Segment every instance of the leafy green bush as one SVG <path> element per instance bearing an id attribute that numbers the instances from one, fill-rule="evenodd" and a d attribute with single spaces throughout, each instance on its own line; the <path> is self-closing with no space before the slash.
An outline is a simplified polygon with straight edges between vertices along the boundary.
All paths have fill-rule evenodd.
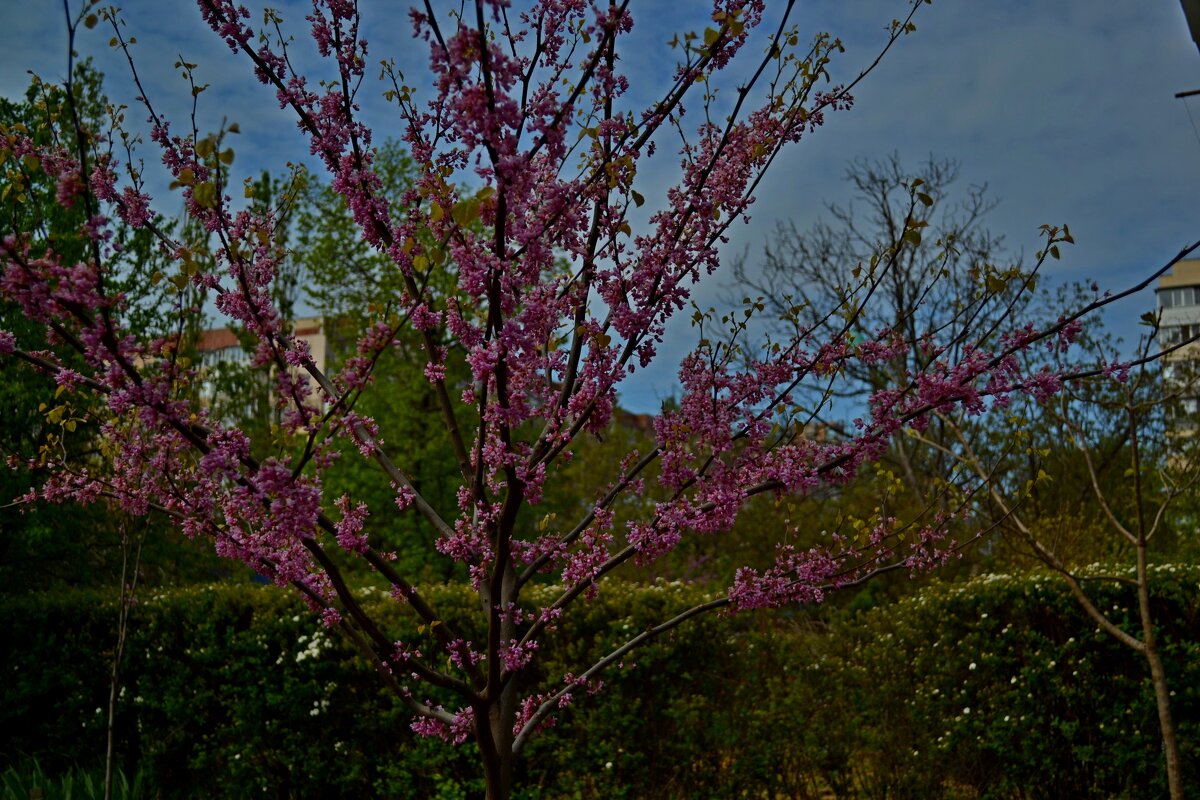
<path id="1" fill-rule="evenodd" d="M 793 700 L 814 709 L 829 694 L 840 694 L 846 701 L 812 720 L 850 755 L 825 777 L 853 784 L 861 797 L 1007 797 L 1132 798 L 1166 796 L 1165 774 L 1153 691 L 1144 659 L 1097 629 L 1078 606 L 1057 575 L 1036 574 L 1017 577 L 986 576 L 967 583 L 933 586 L 905 601 L 842 621 L 822 641 L 825 650 L 794 689 Z M 1153 610 L 1171 688 L 1174 714 L 1190 785 L 1200 783 L 1200 671 L 1200 569 L 1163 566 L 1154 571 Z M 1133 588 L 1089 581 L 1088 587 L 1101 607 L 1114 611 L 1126 631 L 1139 635 Z"/>
<path id="2" fill-rule="evenodd" d="M 217 585 L 145 595 L 133 614 L 117 721 L 121 762 L 143 767 L 148 784 L 170 797 L 475 797 L 483 791 L 474 751 L 415 736 L 409 729 L 410 713 L 382 689 L 371 668 L 291 597 L 263 587 Z M 741 796 L 743 791 L 776 784 L 791 745 L 789 736 L 756 733 L 761 683 L 778 680 L 790 668 L 770 643 L 780 638 L 760 617 L 702 620 L 649 647 L 606 678 L 607 688 L 563 711 L 559 725 L 532 740 L 518 774 L 519 797 Z M 91 591 L 9 599 L 0 609 L 0 620 L 10 640 L 9 680 L 0 690 L 0 753 L 36 755 L 50 775 L 102 756 L 109 661 L 116 615 L 113 600 Z M 697 589 L 660 583 L 652 587 L 613 586 L 568 616 L 543 645 L 541 667 L 553 679 L 611 650 L 639 630 L 706 597 Z M 448 618 L 466 620 L 478 601 L 460 587 L 434 586 L 426 594 Z M 407 641 L 420 641 L 416 623 L 396 609 L 392 629 Z M 753 672 L 760 664 L 772 674 L 760 680 Z"/>
<path id="3" fill-rule="evenodd" d="M 819 625 L 803 614 L 702 619 L 686 624 L 606 675 L 604 691 L 576 699 L 553 728 L 532 739 L 517 770 L 518 798 L 818 797 L 826 790 L 857 797 L 1151 797 L 1163 792 L 1153 695 L 1141 659 L 1095 631 L 1054 576 L 983 577 L 966 584 L 934 585 L 910 600 Z M 223 585 L 144 595 L 134 612 L 117 721 L 121 765 L 139 767 L 149 788 L 165 797 L 318 797 L 471 798 L 483 793 L 474 751 L 413 735 L 408 712 L 382 689 L 372 669 L 292 598 L 267 588 Z M 47 775 L 59 775 L 102 759 L 108 670 L 116 617 L 113 599 L 87 591 L 6 600 L 0 611 L 10 653 L 0 694 L 0 753 L 36 756 Z M 697 588 L 661 583 L 647 587 L 615 584 L 573 611 L 543 644 L 539 666 L 552 679 L 610 650 L 646 626 L 706 598 Z M 1157 574 L 1155 603 L 1185 763 L 1200 763 L 1200 622 L 1197 618 L 1199 569 L 1161 567 Z M 433 586 L 426 593 L 449 619 L 467 620 L 478 601 L 460 587 Z M 1135 630 L 1131 593 L 1109 586 L 1098 593 L 1106 608 L 1127 609 L 1127 630 Z M 421 641 L 415 623 L 395 608 L 390 629 L 407 641 Z"/>

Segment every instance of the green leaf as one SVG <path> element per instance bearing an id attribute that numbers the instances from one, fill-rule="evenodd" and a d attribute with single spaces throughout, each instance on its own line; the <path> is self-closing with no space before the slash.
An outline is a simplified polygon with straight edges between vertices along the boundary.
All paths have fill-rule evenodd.
<path id="1" fill-rule="evenodd" d="M 645 200 L 644 196 L 635 190 L 631 190 L 631 196 L 634 202 L 636 207 L 640 207 L 644 205 Z"/>
<path id="2" fill-rule="evenodd" d="M 196 185 L 193 189 L 193 198 L 198 205 L 203 208 L 214 208 L 217 204 L 217 196 L 216 187 L 211 183 L 206 182 Z"/>
<path id="3" fill-rule="evenodd" d="M 480 201 L 476 198 L 470 198 L 455 204 L 451 212 L 452 219 L 461 227 L 467 227 L 480 218 Z"/>

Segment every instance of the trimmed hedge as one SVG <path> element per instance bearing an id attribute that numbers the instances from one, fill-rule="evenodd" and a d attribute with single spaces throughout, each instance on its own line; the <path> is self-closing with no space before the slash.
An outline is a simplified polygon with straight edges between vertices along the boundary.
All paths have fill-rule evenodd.
<path id="1" fill-rule="evenodd" d="M 1153 690 L 1144 658 L 1103 633 L 1083 612 L 1057 575 L 1036 574 L 1020 576 L 985 576 L 966 583 L 932 586 L 899 604 L 860 615 L 836 627 L 820 659 L 809 664 L 795 694 L 817 707 L 832 694 L 842 698 L 814 719 L 846 755 L 826 780 L 856 787 L 862 797 L 1095 798 L 1166 797 L 1165 769 Z M 1186 783 L 1196 788 L 1200 778 L 1200 568 L 1165 565 L 1152 569 L 1152 607 L 1170 688 Z M 1089 594 L 1123 629 L 1141 638 L 1133 587 L 1088 581 Z"/>
<path id="2" fill-rule="evenodd" d="M 117 725 L 125 770 L 139 769 L 167 797 L 325 797 L 466 798 L 483 794 L 473 747 L 455 748 L 409 731 L 410 713 L 382 689 L 375 673 L 344 643 L 321 628 L 299 602 L 269 587 L 213 585 L 144 596 L 133 614 Z M 754 628 L 765 620 L 748 617 L 737 620 L 704 619 L 639 652 L 633 663 L 607 677 L 610 687 L 564 711 L 559 726 L 533 739 L 519 768 L 517 797 L 741 796 L 743 789 L 775 784 L 775 751 L 791 745 L 785 730 L 773 741 L 757 739 L 745 706 L 759 694 L 752 675 L 743 673 L 744 637 L 766 641 Z M 116 613 L 112 599 L 91 591 L 7 600 L 0 612 L 11 650 L 0 701 L 0 750 L 11 759 L 34 755 L 47 773 L 97 761 L 103 754 L 107 679 Z M 542 668 L 557 675 L 609 650 L 635 631 L 706 598 L 698 589 L 661 583 L 653 587 L 609 586 L 597 599 L 578 608 L 542 646 Z M 460 587 L 432 586 L 425 593 L 448 619 L 465 619 L 478 601 Z M 407 641 L 419 640 L 415 622 L 394 609 L 391 630 Z"/>
<path id="3" fill-rule="evenodd" d="M 1096 632 L 1054 576 L 1026 576 L 932 586 L 909 600 L 820 626 L 802 614 L 701 619 L 634 655 L 635 665 L 608 674 L 603 692 L 578 699 L 555 727 L 532 740 L 517 773 L 518 798 L 818 797 L 823 789 L 864 797 L 1150 797 L 1164 792 L 1152 691 L 1141 658 Z M 408 712 L 381 689 L 377 676 L 344 644 L 327 633 L 298 602 L 268 587 L 215 585 L 144 596 L 133 615 L 117 724 L 124 769 L 140 769 L 163 797 L 323 797 L 468 798 L 483 793 L 472 747 L 457 748 L 410 733 Z M 115 616 L 113 599 L 89 591 L 6 600 L 0 610 L 8 651 L 0 697 L 0 750 L 11 760 L 34 756 L 47 773 L 97 763 L 103 752 L 107 679 Z M 539 653 L 541 668 L 558 675 L 602 653 L 650 623 L 704 598 L 697 588 L 662 584 L 650 587 L 615 585 L 573 611 Z M 1185 764 L 1200 763 L 1200 638 L 1198 569 L 1159 568 L 1155 600 Z M 466 618 L 477 602 L 461 588 L 434 586 L 426 592 L 448 618 Z M 1105 608 L 1116 607 L 1135 631 L 1131 592 L 1111 585 L 1100 592 Z M 397 608 L 390 628 L 407 641 L 420 636 Z"/>

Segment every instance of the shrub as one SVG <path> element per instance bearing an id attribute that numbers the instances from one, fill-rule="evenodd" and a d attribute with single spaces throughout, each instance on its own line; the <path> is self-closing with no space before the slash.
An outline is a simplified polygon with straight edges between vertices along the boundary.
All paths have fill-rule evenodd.
<path id="1" fill-rule="evenodd" d="M 1152 691 L 1139 658 L 1095 630 L 1054 576 L 1034 575 L 934 585 L 891 608 L 848 613 L 824 627 L 800 613 L 697 620 L 643 650 L 605 677 L 605 689 L 564 708 L 558 725 L 533 739 L 519 764 L 519 798 L 819 797 L 824 790 L 857 797 L 1101 798 L 1161 796 L 1165 791 Z M 410 733 L 408 712 L 381 690 L 369 666 L 290 597 L 255 586 L 214 585 L 145 595 L 134 613 L 117 724 L 122 765 L 141 769 L 146 786 L 166 797 L 297 797 L 466 798 L 481 795 L 483 780 L 471 752 Z M 115 610 L 111 597 L 82 591 L 5 600 L 0 616 L 9 643 L 8 678 L 0 689 L 0 753 L 35 756 L 48 776 L 100 761 Z M 595 600 L 574 609 L 545 643 L 540 668 L 555 677 L 573 663 L 605 653 L 648 624 L 705 598 L 695 587 L 660 583 L 652 586 L 610 585 Z M 1200 782 L 1200 622 L 1197 618 L 1199 568 L 1158 567 L 1154 601 L 1189 782 Z M 429 597 L 450 617 L 466 618 L 475 600 L 468 590 L 430 586 Z M 1128 609 L 1127 630 L 1135 631 L 1131 592 L 1113 585 L 1098 592 L 1106 608 Z M 405 641 L 420 641 L 416 625 L 393 608 L 391 624 Z"/>
<path id="2" fill-rule="evenodd" d="M 819 710 L 821 698 L 837 694 L 847 699 L 814 721 L 849 754 L 859 793 L 865 797 L 969 797 L 1094 798 L 1166 796 L 1165 775 L 1153 692 L 1144 660 L 1097 629 L 1078 606 L 1057 575 L 1037 574 L 1021 576 L 986 576 L 966 583 L 934 585 L 895 606 L 859 614 L 839 623 L 823 641 L 824 651 L 794 688 L 795 702 Z M 1200 782 L 1200 622 L 1197 618 L 1199 568 L 1166 566 L 1155 569 L 1153 607 L 1173 695 L 1172 703 L 1187 771 L 1185 783 Z M 1139 635 L 1133 587 L 1089 585 L 1099 604 L 1116 612 L 1125 630 Z M 826 779 L 846 780 L 842 763 Z"/>

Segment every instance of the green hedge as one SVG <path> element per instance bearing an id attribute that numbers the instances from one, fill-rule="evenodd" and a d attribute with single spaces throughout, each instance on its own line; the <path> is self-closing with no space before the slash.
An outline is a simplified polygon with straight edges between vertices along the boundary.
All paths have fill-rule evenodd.
<path id="1" fill-rule="evenodd" d="M 803 614 L 704 619 L 637 653 L 627 667 L 609 674 L 603 692 L 579 699 L 554 728 L 532 740 L 518 771 L 519 798 L 817 797 L 824 788 L 862 797 L 1149 797 L 1164 794 L 1153 696 L 1140 658 L 1097 634 L 1055 578 L 1035 575 L 932 587 L 907 601 L 820 626 Z M 465 798 L 483 790 L 471 747 L 456 748 L 411 734 L 408 712 L 380 689 L 376 674 L 293 600 L 272 588 L 218 585 L 144 596 L 134 612 L 118 724 L 122 765 L 168 797 L 332 797 Z M 102 594 L 78 592 L 8 600 L 0 608 L 8 655 L 0 703 L 0 750 L 11 762 L 33 756 L 48 774 L 97 763 L 103 752 L 109 652 L 113 642 L 114 603 Z M 698 589 L 660 584 L 653 587 L 611 586 L 572 614 L 538 653 L 546 670 L 556 675 L 606 651 L 633 632 L 703 598 Z M 1197 619 L 1198 570 L 1161 570 L 1155 596 L 1186 765 L 1200 762 L 1200 623 Z M 476 602 L 459 587 L 430 587 L 426 592 L 447 617 L 466 616 Z M 1101 603 L 1122 610 L 1129 631 L 1135 630 L 1129 590 L 1107 587 Z M 390 626 L 401 639 L 420 636 L 397 610 Z"/>
<path id="2" fill-rule="evenodd" d="M 483 792 L 472 747 L 455 748 L 409 732 L 410 713 L 381 690 L 377 676 L 344 643 L 323 630 L 297 601 L 269 587 L 213 585 L 144 596 L 133 613 L 117 727 L 125 770 L 139 768 L 166 797 L 327 797 L 466 798 Z M 557 727 L 532 740 L 518 772 L 519 797 L 741 796 L 742 788 L 770 785 L 776 759 L 769 750 L 789 745 L 787 735 L 754 741 L 746 704 L 758 694 L 753 675 L 743 674 L 745 649 L 772 636 L 753 629 L 764 620 L 748 617 L 736 620 L 704 619 L 639 652 L 631 664 L 607 677 L 609 688 L 565 711 Z M 33 756 L 47 773 L 95 762 L 103 753 L 108 660 L 114 638 L 115 604 L 101 593 L 77 592 L 8 600 L 0 609 L 10 648 L 9 679 L 0 690 L 0 750 L 11 759 Z M 662 584 L 644 589 L 616 584 L 576 610 L 542 646 L 543 670 L 558 675 L 610 650 L 636 630 L 705 598 L 698 589 Z M 478 602 L 459 587 L 434 586 L 425 592 L 447 618 L 465 618 Z M 416 640 L 415 623 L 396 612 L 391 626 L 399 639 Z"/>
<path id="3" fill-rule="evenodd" d="M 824 775 L 829 782 L 854 787 L 862 797 L 1097 798 L 1166 797 L 1165 773 L 1154 696 L 1145 659 L 1102 633 L 1084 613 L 1056 575 L 987 576 L 962 584 L 932 586 L 906 601 L 860 615 L 835 627 L 820 658 L 810 663 L 793 696 L 819 711 L 811 721 L 828 734 L 840 760 Z M 1200 568 L 1165 566 L 1153 570 L 1153 611 L 1168 676 L 1187 784 L 1200 789 Z M 1126 631 L 1141 636 L 1133 587 L 1088 581 L 1094 600 Z"/>

